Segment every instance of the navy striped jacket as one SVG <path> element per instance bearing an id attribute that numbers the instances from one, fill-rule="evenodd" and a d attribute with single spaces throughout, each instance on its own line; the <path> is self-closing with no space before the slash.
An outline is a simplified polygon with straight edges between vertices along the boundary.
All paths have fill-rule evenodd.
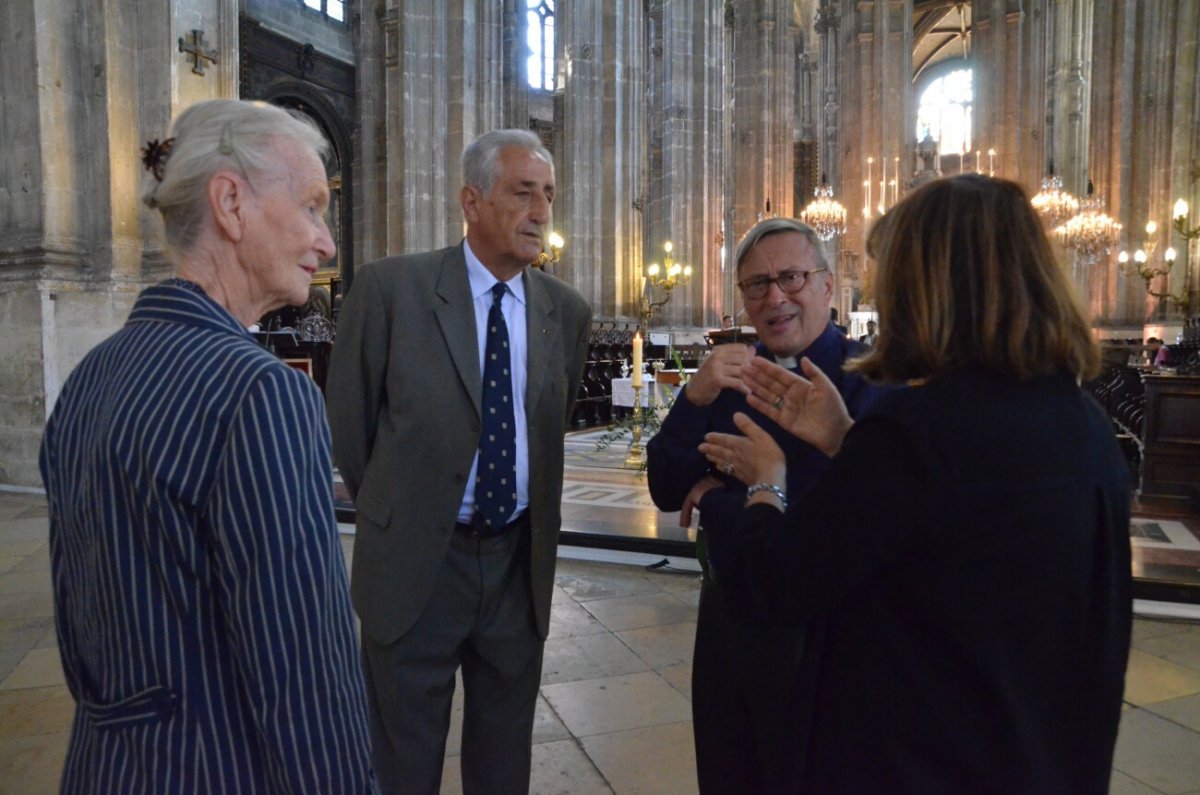
<path id="1" fill-rule="evenodd" d="M 77 706 L 62 782 L 63 792 L 357 793 L 374 791 L 364 693 L 342 554 L 334 522 L 329 437 L 321 395 L 309 378 L 256 345 L 234 317 L 189 283 L 174 278 L 141 293 L 125 326 L 87 355 L 65 383 L 45 432 L 39 459 L 50 505 L 50 541 L 56 622 L 63 669 Z"/>

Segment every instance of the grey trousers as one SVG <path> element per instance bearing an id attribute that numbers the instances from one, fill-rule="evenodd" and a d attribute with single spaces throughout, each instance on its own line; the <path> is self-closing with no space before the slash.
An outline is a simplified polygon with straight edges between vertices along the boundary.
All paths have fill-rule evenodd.
<path id="1" fill-rule="evenodd" d="M 533 719 L 541 672 L 543 642 L 537 635 L 531 606 L 528 567 L 528 525 L 524 529 L 488 539 L 456 532 L 428 605 L 412 629 L 396 642 L 382 646 L 363 633 L 362 645 L 371 719 L 375 768 L 383 794 L 439 793 L 456 673 L 461 665 L 464 691 L 461 767 L 464 795 L 526 795 L 529 789 Z"/>

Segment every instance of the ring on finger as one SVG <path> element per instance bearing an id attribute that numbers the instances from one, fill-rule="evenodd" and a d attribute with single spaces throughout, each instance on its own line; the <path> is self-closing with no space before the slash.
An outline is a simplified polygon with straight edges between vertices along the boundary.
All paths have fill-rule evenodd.
<path id="1" fill-rule="evenodd" d="M 732 463 L 727 462 L 723 467 L 723 470 L 726 475 L 733 475 L 734 467 Z"/>
<path id="2" fill-rule="evenodd" d="M 784 402 L 784 398 L 783 395 L 779 395 L 773 403 L 774 409 L 781 409 Z"/>

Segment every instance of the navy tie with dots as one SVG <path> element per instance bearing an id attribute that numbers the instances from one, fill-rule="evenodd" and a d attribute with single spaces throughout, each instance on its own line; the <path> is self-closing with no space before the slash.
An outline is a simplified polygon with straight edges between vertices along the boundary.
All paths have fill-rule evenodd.
<path id="1" fill-rule="evenodd" d="M 502 311 L 502 300 L 507 290 L 505 283 L 497 282 L 491 289 L 494 301 L 488 316 L 483 375 L 482 406 L 482 431 L 475 491 L 476 510 L 490 532 L 499 532 L 509 520 L 517 504 L 515 423 L 512 396 L 512 382 L 508 331 Z"/>

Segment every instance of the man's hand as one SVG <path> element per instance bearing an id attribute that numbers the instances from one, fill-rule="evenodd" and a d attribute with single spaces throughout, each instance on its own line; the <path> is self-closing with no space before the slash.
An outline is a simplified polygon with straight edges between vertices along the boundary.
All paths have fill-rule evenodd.
<path id="1" fill-rule="evenodd" d="M 699 503 L 705 494 L 713 488 L 718 488 L 724 485 L 719 479 L 711 475 L 706 475 L 693 486 L 684 500 L 681 509 L 679 521 L 679 526 L 683 528 L 690 528 L 693 510 Z"/>
<path id="2" fill-rule="evenodd" d="M 735 389 L 746 394 L 750 392 L 743 379 L 743 367 L 749 364 L 755 357 L 753 346 L 739 343 L 714 346 L 708 357 L 704 359 L 696 373 L 689 378 L 684 394 L 690 403 L 699 406 L 710 405 L 723 389 Z"/>

